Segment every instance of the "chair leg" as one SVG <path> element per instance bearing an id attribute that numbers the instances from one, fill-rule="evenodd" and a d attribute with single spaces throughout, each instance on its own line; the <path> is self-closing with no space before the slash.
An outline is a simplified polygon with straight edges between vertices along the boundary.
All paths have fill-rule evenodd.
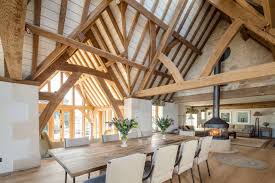
<path id="1" fill-rule="evenodd" d="M 191 170 L 192 182 L 194 183 L 194 177 L 192 168 L 189 170 Z"/>
<path id="2" fill-rule="evenodd" d="M 200 183 L 202 183 L 202 180 L 200 170 L 199 165 L 197 165 L 198 171 L 199 173 Z"/>
<path id="3" fill-rule="evenodd" d="M 208 171 L 209 176 L 211 176 L 210 172 L 209 163 L 208 165 L 208 160 L 206 160 L 206 163 Z"/>
<path id="4" fill-rule="evenodd" d="M 181 178 L 179 173 L 178 175 L 179 183 L 181 183 Z"/>
<path id="5" fill-rule="evenodd" d="M 65 172 L 65 183 L 67 183 L 67 172 Z"/>

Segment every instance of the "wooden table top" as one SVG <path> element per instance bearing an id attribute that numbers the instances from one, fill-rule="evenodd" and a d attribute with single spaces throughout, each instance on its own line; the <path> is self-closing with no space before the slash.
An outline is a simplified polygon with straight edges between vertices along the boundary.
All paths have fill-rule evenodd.
<path id="1" fill-rule="evenodd" d="M 112 159 L 121 157 L 136 153 L 144 153 L 148 155 L 152 154 L 157 148 L 167 145 L 174 144 L 179 144 L 184 141 L 190 141 L 188 140 L 198 139 L 197 137 L 193 137 L 181 136 L 173 134 L 166 134 L 166 138 L 164 141 L 161 134 L 154 134 L 153 136 L 134 139 L 130 139 L 127 141 L 128 147 L 124 148 L 120 147 L 121 143 L 120 141 L 111 142 L 105 143 L 95 143 L 88 146 L 79 147 L 73 148 L 63 148 L 53 149 L 48 152 L 53 156 L 53 157 L 65 170 L 71 177 L 75 177 L 86 174 L 90 172 L 102 169 L 106 167 L 108 161 Z"/>

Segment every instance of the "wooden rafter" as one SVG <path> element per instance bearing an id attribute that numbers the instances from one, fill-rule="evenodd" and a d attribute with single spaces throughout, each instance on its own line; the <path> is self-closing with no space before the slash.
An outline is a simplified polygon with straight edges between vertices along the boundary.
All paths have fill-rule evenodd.
<path id="1" fill-rule="evenodd" d="M 22 79 L 22 65 L 23 45 L 25 29 L 25 20 L 27 8 L 27 0 L 2 0 L 0 8 L 0 34 L 6 65 L 7 70 L 11 79 L 15 79 L 20 80 Z"/>
<path id="2" fill-rule="evenodd" d="M 161 20 L 148 10 L 145 8 L 139 3 L 135 0 L 122 0 L 124 1 L 128 4 L 134 8 L 142 14 L 151 21 L 155 23 L 157 25 L 161 27 L 162 29 L 167 30 L 168 30 L 171 24 L 168 25 Z M 181 36 L 180 34 L 175 31 L 173 31 L 172 34 L 175 38 L 182 42 L 188 47 L 189 47 L 200 54 L 201 54 L 201 51 L 194 46 L 188 41 Z M 186 5 L 187 1 L 182 1 L 180 0 L 180 4 L 179 2 L 178 4 Z"/>
<path id="3" fill-rule="evenodd" d="M 91 0 L 85 0 L 82 14 L 81 19 L 81 24 L 83 24 L 87 19 L 88 15 L 91 2 Z"/>
<path id="4" fill-rule="evenodd" d="M 66 94 L 74 85 L 77 82 L 81 75 L 81 73 L 73 73 L 61 87 L 54 95 L 50 100 L 43 112 L 40 114 L 39 119 L 39 129 L 40 133 L 41 133 L 51 117 L 56 108 L 60 103 L 63 99 Z"/>
<path id="5" fill-rule="evenodd" d="M 33 76 L 36 71 L 37 67 L 38 52 L 39 46 L 39 35 L 35 34 L 33 34 L 33 42 L 32 59 L 32 68 L 31 73 Z M 40 26 L 41 7 L 41 0 L 35 0 L 34 3 L 34 25 L 39 26 Z"/>
<path id="6" fill-rule="evenodd" d="M 180 16 L 184 9 L 186 5 L 187 1 L 183 0 L 179 0 L 174 14 L 172 20 L 170 21 L 171 23 L 164 34 L 159 45 L 158 50 L 153 59 L 151 64 L 150 65 L 149 69 L 145 75 L 144 79 L 140 86 L 140 89 L 144 89 L 148 83 L 157 64 L 158 56 L 161 52 L 165 51 L 166 47 L 167 47 L 169 38 L 170 38 L 175 31 L 174 30 L 175 27 L 180 17 Z M 152 21 L 154 21 L 153 19 Z"/>
<path id="7" fill-rule="evenodd" d="M 173 61 L 170 60 L 167 56 L 162 53 L 160 53 L 158 58 L 171 73 L 173 77 L 176 82 L 176 83 L 181 82 L 183 82 L 184 81 L 180 72 L 179 71 L 179 70 L 173 62 Z"/>
<path id="8" fill-rule="evenodd" d="M 239 69 L 234 71 L 230 71 L 228 72 L 201 78 L 194 80 L 182 81 L 184 82 L 172 84 L 153 88 L 139 91 L 135 93 L 136 98 L 137 97 L 143 97 L 157 95 L 185 90 L 205 87 L 209 86 L 225 84 L 239 81 L 259 78 L 269 76 L 275 75 L 275 63 L 273 62 L 274 63 L 260 64 L 262 65 L 253 66 L 243 69 Z"/>
<path id="9" fill-rule="evenodd" d="M 78 26 L 68 37 L 73 39 L 77 39 L 79 35 L 80 32 L 84 34 L 88 31 L 89 31 L 90 26 L 106 8 L 112 0 L 103 0 L 97 7 L 94 11 L 90 13 L 86 21 Z M 67 45 L 62 45 L 62 46 L 57 48 L 44 60 L 43 61 L 39 67 L 39 68 L 35 74 L 32 78 L 32 79 L 36 79 L 63 55 L 68 47 Z"/>
<path id="10" fill-rule="evenodd" d="M 61 3 L 59 18 L 58 25 L 58 31 L 57 29 L 58 34 L 59 34 L 63 35 L 65 22 L 67 9 L 68 1 L 69 0 L 62 0 Z M 61 44 L 59 43 L 55 44 L 58 46 Z"/>
<path id="11" fill-rule="evenodd" d="M 273 0 L 263 0 L 262 3 L 264 11 L 265 18 L 268 23 L 270 24 L 271 28 L 275 28 L 275 1 Z"/>
<path id="12" fill-rule="evenodd" d="M 237 89 L 235 90 L 221 91 L 221 99 L 229 99 L 238 98 L 251 97 L 260 96 L 275 95 L 275 85 L 268 85 L 270 86 L 266 86 L 247 88 Z M 176 97 L 173 99 L 177 102 L 183 103 L 188 102 L 196 102 L 213 100 L 213 93 L 203 93 L 205 94 L 201 94 L 186 96 Z"/>
<path id="13" fill-rule="evenodd" d="M 201 74 L 201 77 L 205 77 L 210 75 L 212 73 L 213 69 L 219 60 L 222 56 L 227 47 L 233 39 L 240 29 L 243 24 L 241 20 L 237 19 L 229 26 L 229 27 L 222 37 L 221 37 L 213 51 L 206 65 Z"/>

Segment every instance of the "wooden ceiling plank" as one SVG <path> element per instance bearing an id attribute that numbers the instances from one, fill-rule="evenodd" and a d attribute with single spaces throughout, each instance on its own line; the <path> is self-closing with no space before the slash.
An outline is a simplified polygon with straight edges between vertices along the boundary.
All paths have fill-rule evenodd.
<path id="1" fill-rule="evenodd" d="M 65 22 L 67 10 L 68 2 L 68 0 L 62 0 L 61 2 L 60 11 L 58 24 L 58 28 L 57 33 L 61 35 L 63 35 L 64 31 Z M 60 46 L 60 42 L 59 44 L 57 41 L 56 46 Z"/>
<path id="2" fill-rule="evenodd" d="M 87 20 L 90 6 L 91 2 L 91 0 L 85 0 L 82 14 L 81 19 L 81 24 L 82 24 Z"/>
<path id="3" fill-rule="evenodd" d="M 271 28 L 275 28 L 275 1 L 273 0 L 263 0 L 262 3 L 264 11 L 265 18 L 268 23 L 270 24 Z"/>
<path id="4" fill-rule="evenodd" d="M 22 80 L 22 66 L 23 50 L 23 46 L 25 30 L 25 20 L 27 9 L 27 0 L 5 0 L 1 1 L 0 12 L 0 33 L 1 41 L 3 49 L 4 57 L 6 64 L 7 71 L 11 79 Z"/>
<path id="5" fill-rule="evenodd" d="M 39 117 L 39 132 L 41 133 L 51 117 L 54 112 L 56 108 L 60 103 L 63 99 L 66 94 L 74 85 L 77 82 L 81 75 L 80 73 L 73 73 L 72 76 L 71 74 L 67 80 L 54 95 L 45 108 Z"/>
<path id="6" fill-rule="evenodd" d="M 241 20 L 237 19 L 233 21 L 233 22 L 222 36 L 218 42 L 217 43 L 209 59 L 200 76 L 203 77 L 209 76 L 212 72 L 217 63 L 222 56 L 225 50 L 226 50 L 228 46 L 235 36 L 239 31 L 243 23 Z"/>
<path id="7" fill-rule="evenodd" d="M 255 66 L 251 66 L 243 69 L 240 69 L 223 73 L 215 75 L 213 75 L 193 80 L 184 81 L 180 83 L 171 84 L 144 90 L 136 92 L 135 96 L 138 97 L 143 97 L 156 95 L 175 92 L 185 90 L 199 88 L 216 85 L 220 85 L 239 81 L 259 78 L 268 76 L 272 76 L 275 75 L 275 63 L 273 62 L 271 63 L 263 64 Z"/>

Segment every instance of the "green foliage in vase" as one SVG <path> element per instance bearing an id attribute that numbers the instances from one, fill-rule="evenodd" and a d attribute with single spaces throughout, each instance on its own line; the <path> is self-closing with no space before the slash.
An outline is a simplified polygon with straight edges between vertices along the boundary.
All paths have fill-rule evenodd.
<path id="1" fill-rule="evenodd" d="M 167 117 L 169 116 L 165 117 L 157 118 L 156 122 L 155 122 L 158 127 L 160 128 L 162 133 L 164 133 L 169 127 L 169 126 L 173 124 L 173 119 L 169 118 Z"/>
<path id="2" fill-rule="evenodd" d="M 129 132 L 132 128 L 137 128 L 138 126 L 138 122 L 134 119 L 127 119 L 129 118 L 123 119 L 113 118 L 112 122 L 114 125 L 118 130 L 121 134 L 123 139 L 124 138 L 127 138 L 127 136 Z"/>

